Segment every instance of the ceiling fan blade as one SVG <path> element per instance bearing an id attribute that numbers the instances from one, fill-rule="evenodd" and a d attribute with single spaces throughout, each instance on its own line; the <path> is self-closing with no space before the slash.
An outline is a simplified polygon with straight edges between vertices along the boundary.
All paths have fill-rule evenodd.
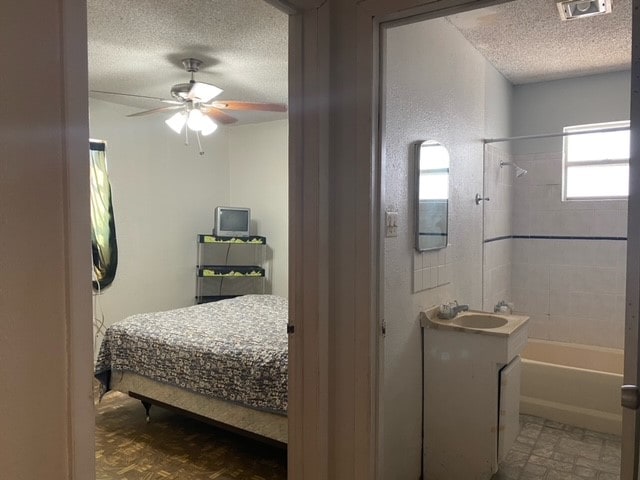
<path id="1" fill-rule="evenodd" d="M 230 101 L 224 101 L 215 101 L 208 105 L 220 109 L 234 110 L 257 111 L 282 112 L 287 112 L 287 106 L 283 104 L 256 102 Z"/>
<path id="2" fill-rule="evenodd" d="M 195 100 L 203 103 L 209 101 L 221 93 L 223 90 L 213 85 L 207 83 L 201 82 L 194 82 L 191 86 L 187 98 L 191 100 Z"/>
<path id="3" fill-rule="evenodd" d="M 110 95 L 130 97 L 137 98 L 153 100 L 159 101 L 165 103 L 178 105 L 182 105 L 182 103 L 174 100 L 165 99 L 158 97 L 147 96 L 143 95 L 131 94 L 115 92 L 104 91 L 94 90 L 90 90 L 90 93 L 94 93 Z"/>
<path id="4" fill-rule="evenodd" d="M 201 111 L 205 114 L 212 118 L 219 123 L 224 124 L 230 124 L 234 123 L 238 121 L 237 119 L 221 111 L 214 107 L 208 107 L 202 106 Z"/>
<path id="5" fill-rule="evenodd" d="M 181 105 L 174 105 L 176 106 L 161 107 L 153 109 L 135 113 L 133 114 L 127 115 L 127 117 L 131 117 L 142 116 L 157 113 L 165 112 L 175 110 L 181 109 L 184 107 Z"/>

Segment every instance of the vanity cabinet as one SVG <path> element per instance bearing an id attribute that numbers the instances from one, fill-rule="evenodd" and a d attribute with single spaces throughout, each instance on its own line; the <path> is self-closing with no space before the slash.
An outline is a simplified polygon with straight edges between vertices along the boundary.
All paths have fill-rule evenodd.
<path id="1" fill-rule="evenodd" d="M 499 411 L 498 426 L 498 463 L 504 459 L 517 437 L 520 429 L 519 418 L 520 390 L 521 366 L 521 359 L 518 354 L 509 364 L 505 366 L 500 370 L 499 381 L 499 400 L 498 407 Z"/>
<path id="2" fill-rule="evenodd" d="M 446 321 L 429 321 L 425 314 L 422 322 L 424 339 L 424 477 L 428 480 L 489 480 L 497 470 L 498 463 L 508 452 L 519 432 L 520 370 L 520 353 L 526 344 L 528 332 L 527 317 L 503 316 L 514 320 L 514 328 L 482 329 L 448 327 Z"/>

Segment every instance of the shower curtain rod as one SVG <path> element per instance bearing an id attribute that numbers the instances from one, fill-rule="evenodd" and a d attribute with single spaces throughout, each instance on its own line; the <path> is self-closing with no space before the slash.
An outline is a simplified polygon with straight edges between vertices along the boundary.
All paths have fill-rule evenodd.
<path id="1" fill-rule="evenodd" d="M 483 140 L 484 144 L 492 143 L 505 142 L 514 140 L 535 139 L 558 137 L 563 137 L 567 136 L 584 134 L 606 132 L 612 132 L 629 130 L 631 127 L 616 127 L 614 128 L 606 128 L 580 131 L 549 134 L 542 134 L 500 138 L 486 139 Z"/>

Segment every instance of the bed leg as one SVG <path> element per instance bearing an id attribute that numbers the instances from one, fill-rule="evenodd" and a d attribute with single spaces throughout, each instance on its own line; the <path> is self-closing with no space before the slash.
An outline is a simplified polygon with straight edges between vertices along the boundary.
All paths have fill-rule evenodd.
<path id="1" fill-rule="evenodd" d="M 150 409 L 152 405 L 151 403 L 141 400 L 141 402 L 143 405 L 145 409 L 146 413 L 146 422 L 149 423 L 150 421 Z"/>

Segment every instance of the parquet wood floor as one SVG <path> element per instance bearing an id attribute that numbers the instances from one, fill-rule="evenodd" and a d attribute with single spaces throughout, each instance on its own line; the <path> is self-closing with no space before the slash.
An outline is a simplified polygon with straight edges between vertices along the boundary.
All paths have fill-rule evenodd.
<path id="1" fill-rule="evenodd" d="M 144 410 L 140 402 L 117 392 L 109 392 L 96 407 L 96 480 L 286 480 L 286 452 L 233 434 L 155 406 L 151 409 L 151 422 L 146 424 Z"/>

